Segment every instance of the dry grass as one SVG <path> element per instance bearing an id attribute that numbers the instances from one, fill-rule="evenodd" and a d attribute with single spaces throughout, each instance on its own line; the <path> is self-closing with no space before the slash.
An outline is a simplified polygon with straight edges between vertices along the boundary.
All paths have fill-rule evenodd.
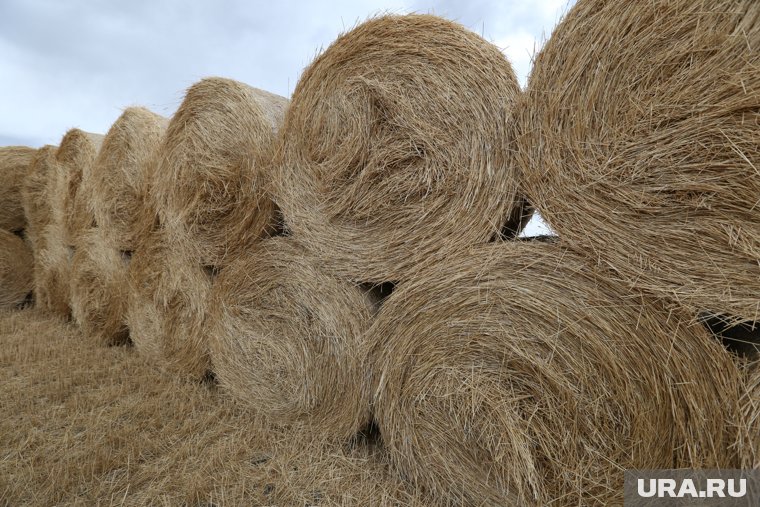
<path id="1" fill-rule="evenodd" d="M 23 304 L 29 294 L 33 292 L 34 280 L 34 263 L 32 251 L 22 239 L 13 233 L 0 229 L 0 309 L 14 308 Z"/>
<path id="2" fill-rule="evenodd" d="M 137 244 L 134 254 L 136 258 L 130 273 L 132 290 L 128 321 L 144 334 L 134 340 L 139 349 L 159 351 L 161 363 L 182 375 L 200 378 L 210 371 L 210 363 L 205 333 L 212 279 L 215 273 L 258 240 L 271 234 L 276 225 L 275 209 L 270 192 L 271 153 L 276 133 L 287 105 L 286 99 L 228 79 L 207 78 L 192 86 L 170 123 L 149 180 L 145 209 L 155 211 L 155 216 L 146 213 L 140 220 L 146 240 Z"/>
<path id="3" fill-rule="evenodd" d="M 125 320 L 128 301 L 128 266 L 129 258 L 143 232 L 141 221 L 144 212 L 146 184 L 168 121 L 144 108 L 131 107 L 125 110 L 109 130 L 96 159 L 83 173 L 78 197 L 95 221 L 97 227 L 80 232 L 71 266 L 71 300 L 72 316 L 86 335 L 103 344 L 123 343 L 129 338 Z"/>
<path id="4" fill-rule="evenodd" d="M 214 372 L 222 387 L 256 411 L 277 424 L 302 425 L 331 438 L 345 439 L 355 434 L 369 422 L 369 396 L 363 359 L 365 344 L 364 335 L 372 316 L 372 303 L 357 286 L 325 274 L 320 267 L 321 262 L 291 238 L 271 238 L 263 241 L 223 270 L 215 282 L 208 331 Z"/>
<path id="5" fill-rule="evenodd" d="M 341 36 L 305 70 L 297 86 L 282 129 L 276 199 L 293 234 L 321 256 L 327 269 L 357 282 L 398 282 L 411 277 L 422 263 L 441 258 L 468 245 L 486 242 L 501 234 L 514 235 L 521 226 L 522 205 L 508 152 L 508 127 L 520 88 L 510 65 L 498 48 L 457 24 L 429 15 L 376 17 Z"/>
<path id="6" fill-rule="evenodd" d="M 736 447 L 741 457 L 741 466 L 746 469 L 755 468 L 760 468 L 760 362 L 749 363 L 745 368 L 742 388 L 741 407 L 742 415 L 740 431 L 736 443 Z"/>
<path id="7" fill-rule="evenodd" d="M 84 335 L 96 343 L 106 345 L 124 344 L 130 339 L 125 319 L 128 296 L 128 260 L 121 254 L 117 244 L 101 226 L 82 233 L 77 240 L 78 246 L 71 260 L 70 289 L 72 318 L 80 327 Z"/>
<path id="8" fill-rule="evenodd" d="M 612 269 L 635 289 L 680 302 L 695 312 L 704 310 L 760 321 L 760 221 L 756 218 L 760 182 L 760 3 L 753 0 L 718 0 L 706 3 L 690 0 L 609 2 L 605 0 L 579 0 L 564 18 L 536 59 L 525 97 L 518 109 L 518 159 L 528 197 L 551 227 L 575 248 Z"/>
<path id="9" fill-rule="evenodd" d="M 0 148 L 0 177 L 2 181 L 0 188 L 0 229 L 13 232 L 25 230 L 26 222 L 22 201 L 22 188 L 31 164 L 35 157 L 36 149 L 22 146 L 8 146 Z"/>
<path id="10" fill-rule="evenodd" d="M 116 244 L 117 248 L 124 251 L 133 250 L 140 232 L 138 221 L 140 211 L 143 205 L 144 185 L 150 174 L 149 164 L 153 163 L 167 127 L 168 120 L 144 108 L 138 107 L 131 107 L 126 109 L 111 127 L 105 137 L 99 153 L 89 173 L 83 176 L 83 181 L 89 206 L 99 227 L 103 229 Z"/>
<path id="11" fill-rule="evenodd" d="M 422 505 L 417 498 L 391 475 L 380 451 L 361 442 L 342 446 L 322 443 L 306 434 L 294 435 L 271 427 L 264 432 L 261 424 L 229 398 L 207 386 L 181 382 L 160 372 L 128 347 L 93 348 L 79 337 L 76 328 L 56 322 L 35 311 L 0 314 L 0 400 L 4 415 L 0 420 L 0 504 L 13 505 L 263 505 L 377 506 Z"/>
<path id="12" fill-rule="evenodd" d="M 28 170 L 27 176 L 23 183 L 21 192 L 26 224 L 25 234 L 34 255 L 34 269 L 35 287 L 41 280 L 41 271 L 40 256 L 44 249 L 44 230 L 52 221 L 52 210 L 48 198 L 47 190 L 48 182 L 54 173 L 53 167 L 55 154 L 57 147 L 48 145 L 37 150 Z"/>
<path id="13" fill-rule="evenodd" d="M 589 269 L 587 262 L 557 243 L 516 242 L 480 247 L 451 258 L 419 275 L 419 281 L 400 285 L 383 305 L 367 338 L 375 344 L 374 356 L 378 386 L 374 408 L 380 431 L 402 475 L 442 503 L 504 505 L 532 504 L 593 505 L 622 504 L 623 469 L 732 468 L 739 464 L 732 447 L 736 437 L 740 373 L 725 350 L 701 325 L 688 321 L 691 317 L 630 294 L 607 274 Z"/>

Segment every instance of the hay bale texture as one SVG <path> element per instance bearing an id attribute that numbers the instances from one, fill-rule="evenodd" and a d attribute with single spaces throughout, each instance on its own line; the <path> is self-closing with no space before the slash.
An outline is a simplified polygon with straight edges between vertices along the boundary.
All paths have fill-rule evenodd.
<path id="1" fill-rule="evenodd" d="M 55 154 L 51 173 L 46 186 L 46 193 L 51 212 L 50 222 L 43 229 L 43 246 L 39 254 L 39 272 L 34 281 L 40 306 L 63 318 L 67 319 L 71 317 L 71 296 L 70 292 L 71 270 L 71 262 L 75 248 L 76 238 L 93 225 L 93 219 L 81 198 L 77 200 L 83 172 L 87 171 L 96 158 L 103 136 L 88 133 L 76 128 L 69 130 L 64 136 Z"/>
<path id="2" fill-rule="evenodd" d="M 420 263 L 432 258 L 438 259 L 467 245 L 486 242 L 500 234 L 515 235 L 524 224 L 522 205 L 508 155 L 512 109 L 520 90 L 512 68 L 498 48 L 457 24 L 429 15 L 379 16 L 341 36 L 305 70 L 296 88 L 284 124 L 279 153 L 276 198 L 290 230 L 320 254 L 329 270 L 358 282 L 400 282 L 412 276 Z"/>
<path id="3" fill-rule="evenodd" d="M 128 262 L 142 232 L 141 219 L 144 204 L 145 181 L 150 171 L 149 165 L 153 163 L 168 121 L 144 108 L 127 108 L 112 126 L 104 139 L 102 147 L 90 171 L 84 173 L 79 193 L 98 227 L 82 233 L 72 259 L 71 274 L 71 298 L 72 316 L 86 334 L 102 344 L 124 343 L 127 339 L 126 312 L 128 301 Z"/>
<path id="4" fill-rule="evenodd" d="M 687 324 L 687 316 L 627 294 L 624 287 L 589 268 L 587 262 L 556 243 L 516 242 L 476 247 L 420 274 L 418 281 L 400 286 L 385 302 L 369 334 L 376 380 L 375 415 L 384 441 L 401 473 L 439 500 L 465 505 L 622 505 L 623 469 L 700 468 L 733 468 L 738 460 L 730 448 L 737 434 L 724 421 L 738 414 L 739 371 L 727 353 L 700 324 Z"/>
<path id="5" fill-rule="evenodd" d="M 93 217 L 87 205 L 84 192 L 80 193 L 80 189 L 83 176 L 91 170 L 103 141 L 102 135 L 85 132 L 77 128 L 73 128 L 68 131 L 62 139 L 56 155 L 57 171 L 57 179 L 52 201 L 54 222 L 60 228 L 64 244 L 68 246 L 74 246 L 78 235 L 93 226 Z"/>
<path id="6" fill-rule="evenodd" d="M 364 334 L 372 316 L 372 301 L 356 286 L 324 273 L 320 268 L 321 260 L 312 255 L 291 238 L 280 237 L 264 240 L 221 272 L 214 286 L 213 312 L 208 326 L 212 360 L 217 380 L 234 396 L 276 424 L 287 425 L 301 424 L 330 437 L 349 438 L 369 423 L 369 397 L 363 361 L 365 350 Z"/>
<path id="7" fill-rule="evenodd" d="M 2 178 L 2 186 L 0 186 L 0 229 L 13 232 L 25 230 L 26 224 L 22 201 L 22 187 L 30 166 L 35 156 L 36 150 L 25 146 L 9 146 L 0 148 L 0 178 Z"/>
<path id="8" fill-rule="evenodd" d="M 39 270 L 38 256 L 44 248 L 44 238 L 43 231 L 52 221 L 52 209 L 48 197 L 47 188 L 49 179 L 55 174 L 53 167 L 55 154 L 58 147 L 47 145 L 36 151 L 28 170 L 27 175 L 22 185 L 21 193 L 26 225 L 25 234 L 35 256 L 35 273 Z"/>
<path id="9" fill-rule="evenodd" d="M 206 375 L 210 368 L 204 325 L 208 309 L 212 278 L 224 266 L 256 241 L 272 233 L 276 223 L 275 210 L 269 187 L 272 148 L 287 103 L 286 99 L 228 79 L 207 78 L 192 86 L 168 127 L 151 178 L 148 206 L 156 215 L 143 218 L 152 232 L 148 234 L 157 245 L 137 246 L 131 276 L 133 308 L 128 319 L 147 334 L 133 339 L 140 349 L 161 351 L 160 357 L 170 369 L 195 377 Z M 149 324 L 136 322 L 142 312 L 148 312 L 159 320 Z"/>
<path id="10" fill-rule="evenodd" d="M 746 366 L 740 402 L 741 410 L 741 424 L 736 446 L 741 458 L 741 468 L 746 469 L 760 469 L 760 362 L 754 362 Z"/>
<path id="11" fill-rule="evenodd" d="M 287 99 L 229 79 L 207 78 L 189 88 L 183 102 L 170 122 L 154 176 L 152 193 L 157 213 L 172 239 L 203 265 L 216 266 L 222 265 L 236 245 L 232 241 L 241 245 L 267 235 L 273 224 L 275 212 L 268 183 L 271 152 L 288 103 Z"/>
<path id="12" fill-rule="evenodd" d="M 34 282 L 33 269 L 34 263 L 32 251 L 22 239 L 11 232 L 0 229 L 0 309 L 15 308 L 23 305 L 33 290 Z"/>
<path id="13" fill-rule="evenodd" d="M 527 195 L 551 227 L 568 242 L 615 271 L 636 289 L 677 301 L 695 311 L 707 310 L 750 320 L 760 319 L 760 223 L 757 219 L 757 201 L 760 190 L 760 56 L 760 4 L 752 0 L 720 0 L 706 3 L 687 0 L 610 2 L 603 0 L 579 0 L 564 18 L 536 59 L 525 96 L 519 108 L 518 159 Z"/>

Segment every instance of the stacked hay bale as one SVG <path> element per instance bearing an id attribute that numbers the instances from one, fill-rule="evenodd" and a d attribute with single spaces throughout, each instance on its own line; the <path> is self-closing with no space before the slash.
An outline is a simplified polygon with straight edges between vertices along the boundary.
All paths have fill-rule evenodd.
<path id="1" fill-rule="evenodd" d="M 22 188 L 36 153 L 35 149 L 22 146 L 0 147 L 0 177 L 2 181 L 0 188 L 0 308 L 15 307 L 24 304 L 33 289 L 33 254 L 22 238 L 27 239 L 26 220 L 22 201 Z"/>
<path id="2" fill-rule="evenodd" d="M 275 223 L 275 212 L 268 186 L 271 149 L 287 103 L 286 99 L 228 79 L 208 78 L 192 86 L 170 123 L 152 175 L 148 208 L 155 210 L 155 221 L 150 216 L 142 218 L 153 225 L 145 237 L 162 248 L 143 243 L 136 251 L 131 271 L 131 292 L 134 296 L 128 316 L 130 329 L 161 330 L 161 336 L 141 336 L 131 333 L 138 348 L 160 351 L 169 368 L 194 377 L 204 376 L 210 368 L 207 346 L 203 334 L 213 276 L 251 243 L 269 234 Z M 158 308 L 151 314 L 165 321 L 147 326 L 136 321 L 151 307 Z"/>
<path id="3" fill-rule="evenodd" d="M 40 269 L 39 273 L 40 305 L 62 318 L 69 318 L 71 313 L 70 302 L 70 262 L 73 255 L 76 238 L 92 226 L 92 217 L 76 198 L 83 172 L 95 161 L 103 136 L 87 133 L 76 128 L 68 131 L 57 149 L 53 163 L 53 172 L 48 179 L 46 193 L 51 210 L 51 220 L 43 232 L 43 247 L 39 255 Z"/>
<path id="4" fill-rule="evenodd" d="M 21 236 L 27 226 L 22 201 L 22 187 L 30 166 L 36 154 L 36 149 L 23 146 L 9 146 L 0 148 L 0 177 L 3 183 L 0 187 L 0 226 L 0 230 L 11 231 Z"/>
<path id="5" fill-rule="evenodd" d="M 527 217 L 509 158 L 511 112 L 520 90 L 512 68 L 498 48 L 457 24 L 429 15 L 376 17 L 339 38 L 305 70 L 295 90 L 281 136 L 276 197 L 290 231 L 320 256 L 325 267 L 341 277 L 363 283 L 397 282 L 412 278 L 420 265 L 440 259 L 467 246 L 518 233 Z"/>
<path id="6" fill-rule="evenodd" d="M 33 265 L 33 254 L 27 244 L 19 237 L 11 232 L 0 229 L 0 309 L 17 308 L 25 304 L 29 298 L 34 286 Z"/>
<path id="7" fill-rule="evenodd" d="M 376 416 L 380 431 L 398 469 L 440 502 L 451 498 L 464 505 L 545 505 L 557 502 L 570 505 L 622 504 L 623 469 L 734 468 L 738 461 L 730 447 L 737 435 L 724 422 L 738 415 L 739 371 L 719 344 L 688 315 L 626 293 L 625 288 L 560 244 L 516 242 L 480 247 L 450 259 L 420 274 L 417 281 L 400 286 L 385 302 L 369 334 L 375 346 Z"/>
<path id="8" fill-rule="evenodd" d="M 141 197 L 143 180 L 155 156 L 168 121 L 144 108 L 127 108 L 112 126 L 106 136 L 97 158 L 88 172 L 84 174 L 78 195 L 97 226 L 79 236 L 71 267 L 71 304 L 73 317 L 85 334 L 101 344 L 123 343 L 129 339 L 125 321 L 128 296 L 128 265 L 130 254 L 135 248 L 140 232 Z"/>
<path id="9" fill-rule="evenodd" d="M 527 194 L 546 221 L 564 240 L 626 281 L 633 289 L 678 302 L 695 314 L 702 311 L 719 313 L 740 321 L 756 321 L 760 312 L 760 226 L 756 208 L 760 185 L 760 51 L 760 4 L 752 0 L 722 0 L 706 3 L 688 0 L 609 2 L 602 0 L 577 0 L 536 59 L 524 100 L 519 108 L 517 158 Z"/>
<path id="10" fill-rule="evenodd" d="M 350 438 L 370 422 L 369 399 L 363 359 L 365 353 L 364 336 L 372 314 L 372 303 L 357 286 L 325 274 L 320 267 L 321 259 L 315 257 L 291 238 L 279 237 L 264 240 L 221 272 L 214 286 L 209 331 L 214 371 L 222 387 L 273 422 L 280 425 L 302 425 L 329 437 Z"/>
<path id="11" fill-rule="evenodd" d="M 35 260 L 44 247 L 44 230 L 52 222 L 52 208 L 48 198 L 47 188 L 49 179 L 55 174 L 54 167 L 54 158 L 58 147 L 47 145 L 37 150 L 31 161 L 21 189 L 22 205 L 26 224 L 25 235 L 35 255 Z"/>

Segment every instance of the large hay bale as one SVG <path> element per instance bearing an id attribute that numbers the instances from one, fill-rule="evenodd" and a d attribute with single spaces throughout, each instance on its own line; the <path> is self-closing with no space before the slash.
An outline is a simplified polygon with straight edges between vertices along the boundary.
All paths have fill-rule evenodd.
<path id="1" fill-rule="evenodd" d="M 83 181 L 90 208 L 99 227 L 105 229 L 114 240 L 119 248 L 126 251 L 133 250 L 139 232 L 137 224 L 140 210 L 143 206 L 143 186 L 149 176 L 149 166 L 153 161 L 168 124 L 168 120 L 144 108 L 138 107 L 131 107 L 126 109 L 111 127 L 106 135 L 99 153 L 88 175 Z"/>
<path id="2" fill-rule="evenodd" d="M 104 344 L 123 343 L 129 339 L 125 321 L 128 295 L 128 265 L 130 253 L 134 250 L 143 228 L 141 223 L 145 204 L 146 183 L 168 121 L 144 108 L 133 107 L 125 110 L 106 135 L 99 153 L 89 171 L 84 172 L 78 198 L 82 198 L 95 220 L 97 227 L 80 235 L 71 268 L 71 302 L 73 319 L 82 327 L 85 334 Z"/>
<path id="3" fill-rule="evenodd" d="M 74 127 L 68 131 L 62 139 L 56 154 L 57 172 L 57 179 L 51 202 L 53 209 L 54 222 L 60 227 L 64 244 L 68 246 L 74 246 L 77 235 L 92 227 L 93 223 L 93 217 L 87 206 L 84 197 L 77 197 L 84 173 L 89 172 L 97 156 L 103 140 L 103 135 L 88 133 Z"/>
<path id="4" fill-rule="evenodd" d="M 568 242 L 616 272 L 635 288 L 677 301 L 695 311 L 705 310 L 760 321 L 760 226 L 756 208 L 760 187 L 760 43 L 760 3 L 753 0 L 719 0 L 704 3 L 690 0 L 609 2 L 605 0 L 579 0 L 564 18 L 536 59 L 524 100 L 518 108 L 518 158 L 527 195 L 551 227 Z"/>
<path id="5" fill-rule="evenodd" d="M 22 239 L 16 235 L 0 228 L 0 309 L 15 308 L 23 305 L 32 291 L 34 286 L 33 267 L 33 253 Z"/>
<path id="6" fill-rule="evenodd" d="M 189 88 L 183 102 L 170 122 L 154 174 L 152 196 L 158 215 L 175 243 L 183 248 L 202 265 L 220 266 L 237 245 L 246 245 L 250 241 L 266 235 L 273 225 L 275 209 L 268 188 L 271 150 L 288 102 L 285 98 L 228 79 L 206 78 Z"/>
<path id="7" fill-rule="evenodd" d="M 123 255 L 118 245 L 104 228 L 98 227 L 82 233 L 78 239 L 78 246 L 73 255 L 70 270 L 70 290 L 72 317 L 81 328 L 84 335 L 97 343 L 105 345 L 119 345 L 129 342 L 128 329 L 125 322 L 128 288 L 127 258 Z"/>
<path id="8" fill-rule="evenodd" d="M 364 365 L 364 334 L 372 315 L 372 303 L 357 286 L 323 273 L 320 267 L 321 260 L 311 255 L 291 238 L 272 238 L 260 242 L 246 255 L 238 259 L 221 272 L 213 288 L 212 313 L 208 328 L 214 372 L 219 383 L 235 396 L 276 424 L 289 425 L 305 425 L 330 437 L 345 438 L 354 435 L 369 422 L 369 397 Z"/>
<path id="9" fill-rule="evenodd" d="M 513 69 L 498 48 L 457 24 L 429 15 L 376 17 L 341 36 L 305 70 L 296 88 L 282 131 L 276 199 L 292 232 L 319 253 L 330 271 L 359 282 L 390 282 L 407 280 L 424 260 L 441 258 L 466 246 L 489 241 L 500 234 L 515 235 L 521 227 L 522 203 L 509 161 L 508 148 L 513 105 L 520 91 Z"/>
<path id="10" fill-rule="evenodd" d="M 134 252 L 136 259 L 130 274 L 133 293 L 129 321 L 137 325 L 142 336 L 133 338 L 138 347 L 147 350 L 158 350 L 165 365 L 181 374 L 198 377 L 208 374 L 211 367 L 203 327 L 208 313 L 212 278 L 230 261 L 258 240 L 272 234 L 277 220 L 269 186 L 274 139 L 287 105 L 286 99 L 228 79 L 207 78 L 192 86 L 169 125 L 151 174 L 147 207 L 155 211 L 155 216 L 147 215 L 140 220 L 151 224 L 149 233 L 156 245 L 141 243 Z M 144 311 L 158 318 L 148 325 L 135 322 Z"/>
<path id="11" fill-rule="evenodd" d="M 53 164 L 57 147 L 47 145 L 37 150 L 29 166 L 28 172 L 21 189 L 22 201 L 26 224 L 25 234 L 35 255 L 35 266 L 37 266 L 36 258 L 43 247 L 43 231 L 52 221 L 52 209 L 48 197 L 48 183 L 55 173 Z"/>
<path id="12" fill-rule="evenodd" d="M 433 496 L 465 505 L 551 505 L 622 505 L 623 469 L 735 468 L 736 454 L 729 449 L 737 434 L 724 423 L 738 414 L 739 371 L 727 353 L 699 323 L 687 323 L 684 315 L 635 295 L 628 295 L 623 286 L 588 267 L 587 262 L 557 243 L 517 242 L 474 248 L 420 274 L 418 281 L 399 286 L 385 302 L 367 338 L 373 342 L 376 383 L 375 415 L 383 438 L 402 474 Z"/>
<path id="13" fill-rule="evenodd" d="M 23 146 L 0 147 L 0 178 L 3 182 L 0 186 L 0 230 L 15 232 L 24 230 L 26 222 L 22 202 L 21 190 L 30 166 L 35 156 L 36 149 Z"/>

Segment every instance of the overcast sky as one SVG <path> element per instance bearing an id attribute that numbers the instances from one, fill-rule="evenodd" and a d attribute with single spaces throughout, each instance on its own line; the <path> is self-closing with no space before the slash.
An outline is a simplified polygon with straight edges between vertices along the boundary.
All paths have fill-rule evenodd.
<path id="1" fill-rule="evenodd" d="M 0 11 L 0 145 L 19 144 L 34 146 L 57 144 L 68 129 L 73 127 L 104 134 L 126 106 L 143 105 L 165 116 L 171 116 L 181 101 L 185 88 L 202 78 L 210 75 L 227 77 L 289 97 L 302 71 L 320 50 L 327 47 L 340 33 L 371 16 L 384 12 L 399 13 L 418 12 L 435 14 L 460 22 L 500 47 L 512 62 L 523 85 L 530 70 L 531 58 L 573 0 L 438 0 L 341 0 L 330 2 L 215 0 L 106 1 L 102 0 L 1 0 Z"/>

